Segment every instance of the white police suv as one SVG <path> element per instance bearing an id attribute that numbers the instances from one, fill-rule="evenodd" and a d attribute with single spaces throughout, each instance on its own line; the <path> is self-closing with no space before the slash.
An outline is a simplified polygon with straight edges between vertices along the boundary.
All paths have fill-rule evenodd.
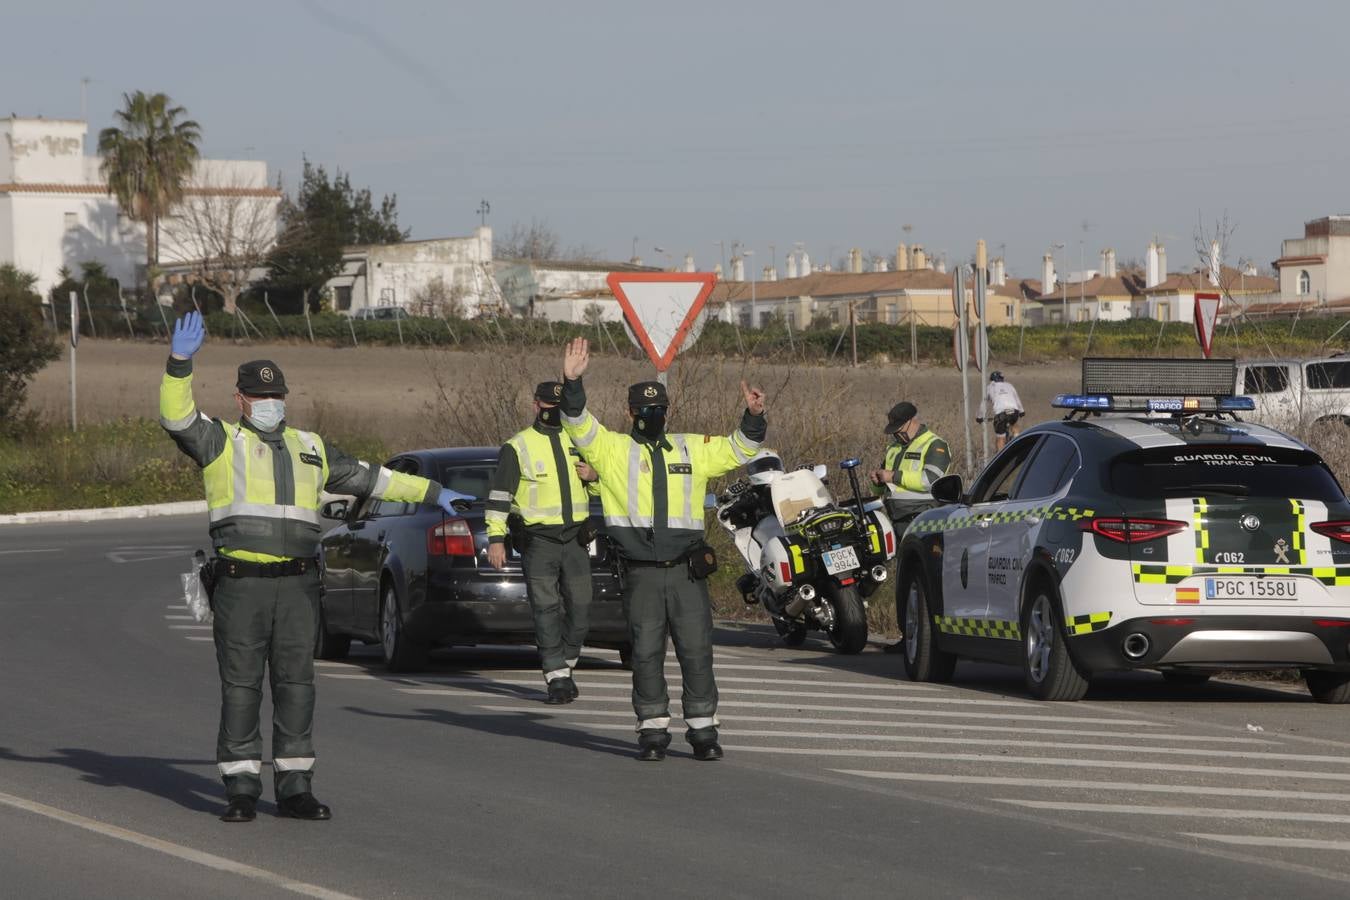
<path id="1" fill-rule="evenodd" d="M 1350 501 L 1327 466 L 1312 449 L 1279 431 L 1239 419 L 1253 401 L 1232 394 L 1235 372 L 1233 360 L 1083 360 L 1083 393 L 1056 397 L 1055 406 L 1069 410 L 1065 419 L 1032 427 L 1002 450 L 965 491 L 958 475 L 936 482 L 933 493 L 944 505 L 917 516 L 904 534 L 898 554 L 897 613 L 903 630 L 905 670 L 917 681 L 947 681 L 959 657 L 1019 664 L 1031 695 L 1046 700 L 1079 700 L 1096 672 L 1142 668 L 1159 670 L 1170 682 L 1201 683 L 1216 669 L 1298 669 L 1315 699 L 1331 703 L 1350 702 Z"/>

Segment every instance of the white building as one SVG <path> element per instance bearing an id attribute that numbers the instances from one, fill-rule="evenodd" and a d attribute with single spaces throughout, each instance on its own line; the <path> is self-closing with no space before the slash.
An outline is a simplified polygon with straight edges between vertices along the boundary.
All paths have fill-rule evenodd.
<path id="1" fill-rule="evenodd" d="M 335 312 L 353 315 L 365 308 L 399 306 L 414 314 L 475 316 L 492 310 L 503 301 L 492 276 L 492 230 L 484 225 L 468 237 L 415 240 L 392 244 L 347 247 L 343 259 L 343 271 L 327 283 Z"/>
<path id="2" fill-rule="evenodd" d="M 1283 240 L 1281 256 L 1273 263 L 1278 272 L 1280 299 L 1286 302 L 1313 300 L 1324 303 L 1350 297 L 1350 215 L 1328 216 L 1305 223 L 1304 238 Z"/>
<path id="3" fill-rule="evenodd" d="M 38 277 L 36 288 L 44 297 L 59 280 L 62 267 L 78 272 L 81 262 L 99 262 L 127 289 L 145 282 L 145 227 L 123 215 L 114 197 L 109 196 L 100 171 L 100 157 L 84 155 L 88 127 L 85 121 L 13 117 L 0 120 L 0 263 L 9 263 Z M 186 199 L 244 196 L 271 207 L 273 222 L 281 194 L 269 185 L 266 162 L 202 160 L 191 178 Z M 161 261 L 182 259 L 186 252 L 166 237 L 168 229 L 161 227 Z"/>

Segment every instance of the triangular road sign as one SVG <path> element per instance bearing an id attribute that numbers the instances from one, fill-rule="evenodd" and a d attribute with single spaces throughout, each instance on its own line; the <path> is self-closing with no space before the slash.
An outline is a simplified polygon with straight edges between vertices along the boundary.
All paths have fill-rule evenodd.
<path id="1" fill-rule="evenodd" d="M 1220 295 L 1216 293 L 1196 293 L 1194 303 L 1194 323 L 1197 339 L 1204 356 L 1209 359 L 1211 353 L 1212 341 L 1215 329 L 1220 303 Z"/>
<path id="2" fill-rule="evenodd" d="M 629 325 L 659 372 L 669 368 L 712 291 L 717 276 L 713 273 L 613 272 L 608 275 L 607 283 L 620 304 Z"/>

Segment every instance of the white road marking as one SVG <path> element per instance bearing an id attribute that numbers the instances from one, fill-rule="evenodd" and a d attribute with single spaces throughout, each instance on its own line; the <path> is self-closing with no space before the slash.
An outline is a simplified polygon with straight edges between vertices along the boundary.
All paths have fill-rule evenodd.
<path id="1" fill-rule="evenodd" d="M 166 609 L 175 610 L 184 610 L 189 608 L 186 604 L 171 604 L 166 606 Z"/>
<path id="2" fill-rule="evenodd" d="M 839 681 L 829 681 L 806 679 L 788 679 L 725 675 L 718 672 L 715 677 L 718 682 L 759 684 L 771 686 L 793 685 L 838 688 L 852 688 L 898 692 L 909 690 L 933 691 L 928 685 L 914 686 L 907 683 Z M 529 675 L 535 670 L 522 670 L 510 673 L 498 670 L 498 672 L 478 673 L 467 673 L 450 676 L 416 676 L 419 682 L 434 684 L 446 681 L 452 682 L 479 677 L 485 681 L 499 681 L 498 675 L 514 674 Z M 579 684 L 584 685 L 593 677 L 601 676 L 600 684 L 609 678 L 618 679 L 626 684 L 631 681 L 631 673 L 619 670 L 610 672 L 578 672 L 575 676 Z"/>
<path id="3" fill-rule="evenodd" d="M 215 639 L 211 636 L 197 636 L 189 635 L 185 636 L 187 640 L 194 641 L 212 641 Z"/>
<path id="4" fill-rule="evenodd" d="M 996 802 L 1041 810 L 1111 814 L 1122 814 L 1182 817 L 1308 822 L 1313 823 L 1350 824 L 1350 815 L 1309 812 L 1305 811 L 1268 811 L 1225 808 L 1186 807 L 1114 804 L 1072 803 L 998 798 L 994 798 Z"/>
<path id="5" fill-rule="evenodd" d="M 1194 833 L 1182 833 L 1187 837 L 1235 845 L 1275 848 L 1310 849 L 1319 850 L 1350 851 L 1350 841 L 1343 841 L 1253 836 Z"/>
<path id="6" fill-rule="evenodd" d="M 872 779 L 981 785 L 1005 787 L 1045 787 L 1061 789 L 1197 795 L 1339 802 L 1350 802 L 1350 793 L 1336 793 L 1259 788 L 1243 788 L 1226 785 L 1210 786 L 1031 778 L 965 775 L 943 773 L 899 772 L 840 769 L 831 769 L 836 773 Z"/>
<path id="7" fill-rule="evenodd" d="M 195 618 L 190 615 L 173 615 L 167 614 L 163 617 L 167 620 L 192 620 Z"/>
<path id="8" fill-rule="evenodd" d="M 192 625 L 170 625 L 168 628 L 178 630 L 209 630 L 213 628 L 213 625 L 207 625 L 203 624 L 199 625 L 196 624 Z"/>
<path id="9" fill-rule="evenodd" d="M 49 553 L 62 552 L 63 548 L 37 548 L 35 549 L 26 549 L 0 550 L 0 555 L 38 554 L 43 553 Z"/>
<path id="10" fill-rule="evenodd" d="M 816 724 L 842 726 L 910 728 L 915 729 L 945 729 L 962 732 L 1027 733 L 1027 728 L 1000 726 L 979 726 L 960 723 L 942 723 L 865 719 L 814 718 L 775 716 L 747 716 L 738 714 L 729 722 L 734 734 L 753 734 L 736 728 L 739 723 L 750 722 L 785 724 Z M 1197 735 L 1176 735 L 1168 733 L 1135 733 L 1099 730 L 1054 729 L 1037 727 L 1034 733 L 1073 736 L 1106 737 L 1135 740 L 1160 740 L 1205 743 L 1233 743 L 1277 746 L 1278 742 L 1258 738 L 1216 737 Z M 548 710 L 547 714 L 552 717 L 564 718 L 572 716 L 607 717 L 633 717 L 631 712 L 577 708 L 574 703 L 564 708 Z M 528 708 L 520 705 L 511 706 L 481 705 L 480 709 L 503 712 L 521 712 Z M 1085 745 L 1056 743 L 1052 746 L 1068 746 L 1076 748 Z M 868 735 L 849 735 L 849 737 L 866 738 Z M 992 741 L 996 745 L 1005 745 L 1005 741 Z M 964 739 L 959 739 L 959 743 L 970 743 Z"/>
<path id="11" fill-rule="evenodd" d="M 791 748 L 744 745 L 737 745 L 733 748 L 738 752 L 773 753 L 788 755 L 899 759 L 919 759 L 949 762 L 962 761 L 1004 765 L 1009 764 L 1114 769 L 1140 769 L 1170 774 L 1184 772 L 1214 775 L 1248 775 L 1261 778 L 1293 778 L 1329 781 L 1350 781 L 1350 773 L 1338 773 L 1241 767 L 1213 766 L 1173 763 L 1162 764 L 1156 760 L 1129 761 L 1012 756 L 997 754 L 968 754 L 889 750 L 863 750 Z"/>
<path id="12" fill-rule="evenodd" d="M 770 696 L 873 701 L 883 703 L 930 703 L 952 705 L 1004 706 L 1023 707 L 1033 706 L 1029 702 L 984 700 L 946 697 L 890 697 L 841 693 L 741 688 L 726 688 L 720 694 Z M 541 679 L 486 679 L 464 676 L 443 678 L 431 683 L 452 684 L 477 684 L 485 687 L 500 686 L 538 686 L 542 684 Z M 612 685 L 589 684 L 589 690 L 615 690 L 631 692 L 631 685 L 621 683 Z M 324 673 L 325 677 L 336 678 L 383 680 L 373 676 L 339 675 Z M 424 691 L 407 691 L 411 693 L 435 693 L 434 688 Z M 418 678 L 415 683 L 424 681 Z"/>
<path id="13" fill-rule="evenodd" d="M 305 882 L 301 882 L 280 874 L 120 827 L 111 825 L 54 807 L 0 792 L 0 804 L 41 816 L 208 868 L 244 877 L 301 895 L 329 900 L 357 900 L 350 895 Z"/>

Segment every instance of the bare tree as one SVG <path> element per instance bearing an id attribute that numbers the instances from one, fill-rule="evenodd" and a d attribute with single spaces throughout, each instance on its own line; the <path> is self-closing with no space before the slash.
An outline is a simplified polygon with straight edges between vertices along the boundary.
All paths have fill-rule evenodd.
<path id="1" fill-rule="evenodd" d="M 415 315 L 428 317 L 462 319 L 465 312 L 464 291 L 461 286 L 447 284 L 442 276 L 437 277 L 414 291 L 412 295 L 412 310 Z"/>
<path id="2" fill-rule="evenodd" d="M 1202 214 L 1198 215 L 1197 225 L 1194 234 L 1195 250 L 1200 263 L 1197 279 L 1209 275 L 1221 297 L 1221 309 L 1227 309 L 1229 326 L 1235 340 L 1238 336 L 1237 325 L 1239 321 L 1250 328 L 1264 346 L 1267 353 L 1271 358 L 1276 358 L 1275 350 L 1261 327 L 1247 315 L 1245 294 L 1240 300 L 1233 297 L 1233 290 L 1239 277 L 1236 270 L 1223 267 L 1223 261 L 1228 252 L 1232 236 L 1236 231 L 1238 225 L 1230 220 L 1226 209 L 1221 218 L 1215 220 L 1212 228 L 1207 228 Z"/>
<path id="3" fill-rule="evenodd" d="M 494 238 L 494 254 L 497 258 L 543 260 L 558 259 L 560 254 L 561 244 L 558 234 L 545 220 L 532 219 L 528 226 L 515 222 L 501 235 Z"/>
<path id="4" fill-rule="evenodd" d="M 203 189 L 189 195 L 162 224 L 165 246 L 163 250 L 171 263 L 186 268 L 191 279 L 222 296 L 226 313 L 235 314 L 239 296 L 256 280 L 260 279 L 269 254 L 277 240 L 277 204 L 274 195 L 245 185 L 230 184 Z"/>

